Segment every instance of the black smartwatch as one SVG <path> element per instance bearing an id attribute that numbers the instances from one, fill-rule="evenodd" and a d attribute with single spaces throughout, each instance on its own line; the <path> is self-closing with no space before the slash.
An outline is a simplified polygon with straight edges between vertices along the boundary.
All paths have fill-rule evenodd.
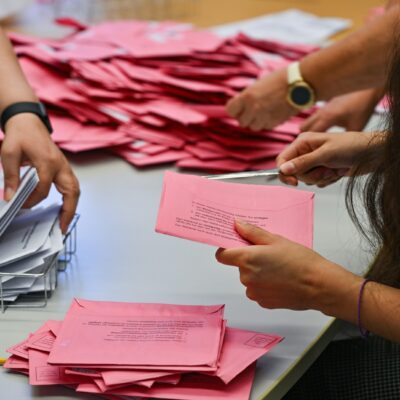
<path id="1" fill-rule="evenodd" d="M 46 109 L 43 103 L 39 102 L 19 102 L 10 105 L 4 109 L 1 115 L 0 120 L 1 129 L 5 134 L 5 127 L 8 120 L 12 117 L 18 114 L 23 113 L 32 113 L 37 115 L 41 120 L 49 132 L 50 135 L 53 131 Z"/>

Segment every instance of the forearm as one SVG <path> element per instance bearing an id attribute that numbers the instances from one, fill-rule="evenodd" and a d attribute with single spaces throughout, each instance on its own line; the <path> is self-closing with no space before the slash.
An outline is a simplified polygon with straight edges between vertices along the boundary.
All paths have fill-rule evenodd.
<path id="1" fill-rule="evenodd" d="M 316 308 L 328 315 L 342 319 L 357 325 L 361 323 L 363 328 L 373 333 L 395 342 L 400 342 L 400 290 L 374 282 L 368 282 L 365 287 L 359 304 L 359 294 L 363 279 L 346 271 L 347 275 L 346 280 L 340 279 L 335 281 L 327 282 L 328 287 L 323 290 L 320 303 Z M 360 306 L 360 322 L 358 319 L 358 309 Z"/>
<path id="2" fill-rule="evenodd" d="M 392 6 L 385 14 L 358 31 L 350 35 L 344 40 L 338 42 L 329 47 L 305 57 L 301 62 L 301 69 L 304 79 L 314 87 L 318 100 L 327 100 L 333 97 L 350 92 L 373 87 L 383 87 L 386 79 L 387 67 L 389 61 L 388 56 L 391 52 L 400 14 L 398 6 Z"/>
<path id="3" fill-rule="evenodd" d="M 34 92 L 28 83 L 20 67 L 11 45 L 3 30 L 0 27 L 0 61 L 1 59 L 0 68 L 0 114 L 4 108 L 13 103 L 21 101 L 37 101 L 37 98 Z"/>

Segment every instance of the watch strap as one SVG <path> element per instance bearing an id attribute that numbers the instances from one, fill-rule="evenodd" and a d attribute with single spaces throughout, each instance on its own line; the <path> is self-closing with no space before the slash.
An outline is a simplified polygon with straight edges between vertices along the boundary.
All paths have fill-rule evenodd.
<path id="1" fill-rule="evenodd" d="M 46 109 L 43 103 L 39 102 L 19 102 L 10 105 L 5 108 L 1 115 L 0 120 L 0 125 L 3 132 L 5 132 L 5 127 L 8 120 L 14 116 L 21 113 L 32 113 L 38 116 L 41 120 L 51 135 L 53 131 Z"/>
<path id="2" fill-rule="evenodd" d="M 295 82 L 304 81 L 304 80 L 301 74 L 300 67 L 300 63 L 298 61 L 291 63 L 287 68 L 287 76 L 288 84 L 291 85 L 295 83 Z"/>

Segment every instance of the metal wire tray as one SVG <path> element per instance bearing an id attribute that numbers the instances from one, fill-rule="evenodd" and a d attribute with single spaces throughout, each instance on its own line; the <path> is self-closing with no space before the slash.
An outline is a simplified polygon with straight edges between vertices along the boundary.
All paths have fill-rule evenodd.
<path id="1" fill-rule="evenodd" d="M 63 240 L 64 244 L 64 248 L 61 252 L 54 255 L 45 261 L 43 268 L 39 273 L 18 273 L 0 272 L 0 310 L 3 314 L 7 308 L 38 308 L 45 307 L 49 299 L 52 295 L 57 286 L 57 275 L 59 271 L 65 271 L 77 249 L 77 223 L 80 217 L 79 213 L 75 215 Z M 44 290 L 39 292 L 18 295 L 18 299 L 12 302 L 3 296 L 4 286 L 3 279 L 11 277 L 15 278 L 33 278 L 42 280 Z"/>

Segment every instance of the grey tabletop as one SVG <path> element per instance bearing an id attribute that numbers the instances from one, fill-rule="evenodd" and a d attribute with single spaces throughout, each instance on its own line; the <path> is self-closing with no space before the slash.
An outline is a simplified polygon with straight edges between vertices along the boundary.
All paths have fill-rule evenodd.
<path id="1" fill-rule="evenodd" d="M 138 170 L 121 160 L 105 154 L 88 154 L 71 159 L 72 164 L 81 183 L 82 193 L 79 209 L 81 216 L 78 229 L 78 252 L 65 272 L 60 273 L 57 289 L 46 307 L 42 309 L 8 309 L 0 317 L 0 355 L 6 356 L 5 349 L 21 340 L 48 319 L 62 319 L 73 297 L 90 299 L 139 302 L 159 302 L 189 304 L 226 304 L 226 315 L 229 326 L 279 334 L 285 337 L 284 341 L 259 361 L 251 399 L 263 398 L 279 399 L 329 342 L 335 331 L 334 320 L 315 311 L 296 312 L 285 310 L 266 310 L 247 299 L 236 269 L 218 264 L 214 257 L 216 248 L 155 233 L 154 229 L 159 202 L 164 168 Z M 312 188 L 315 193 L 315 249 L 328 258 L 353 270 L 359 270 L 367 258 L 360 240 L 346 213 L 343 200 L 343 184 L 336 184 L 324 190 Z M 16 399 L 88 399 L 93 397 L 75 393 L 60 387 L 29 387 L 26 377 L 8 373 L 2 370 L 0 374 L 1 398 Z M 256 178 L 251 183 L 265 184 L 265 178 Z M 276 180 L 267 184 L 279 184 Z"/>

